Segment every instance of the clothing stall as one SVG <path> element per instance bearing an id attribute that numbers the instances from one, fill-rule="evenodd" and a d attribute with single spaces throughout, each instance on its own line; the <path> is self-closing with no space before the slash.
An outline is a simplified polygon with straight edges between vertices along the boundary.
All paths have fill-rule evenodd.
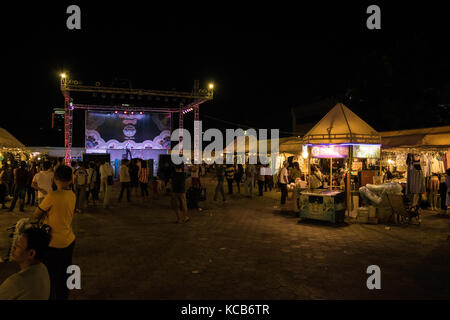
<path id="1" fill-rule="evenodd" d="M 440 127 L 382 132 L 381 132 L 383 147 L 382 154 L 385 171 L 384 181 L 393 181 L 401 183 L 406 194 L 413 194 L 415 204 L 419 201 L 425 199 L 425 207 L 429 205 L 431 209 L 446 209 L 446 172 L 450 167 L 450 126 L 444 126 Z M 408 166 L 413 156 L 414 162 L 412 166 Z M 414 167 L 420 168 L 420 173 L 413 170 Z M 421 179 L 417 179 L 420 174 Z M 421 199 L 418 198 L 422 195 Z"/>
<path id="2" fill-rule="evenodd" d="M 363 170 L 363 161 L 353 161 L 357 159 L 379 159 L 381 142 L 380 134 L 344 105 L 338 102 L 303 138 L 303 144 L 307 150 L 308 176 L 307 185 L 309 189 L 299 193 L 299 217 L 328 221 L 335 223 L 344 222 L 345 212 L 353 209 L 352 191 L 356 192 L 360 185 L 354 178 L 355 174 L 360 177 Z M 319 164 L 320 160 L 329 162 L 329 176 L 327 172 L 319 175 L 318 179 L 321 180 L 320 176 L 328 177 L 321 183 L 320 188 L 316 188 L 315 180 L 317 175 L 317 168 L 312 171 L 313 163 Z M 342 172 L 344 177 L 342 185 L 336 186 L 333 182 L 333 176 Z M 334 168 L 333 163 L 339 159 L 346 159 L 339 162 L 342 168 Z M 361 162 L 361 166 L 354 167 L 354 162 Z M 364 160 L 366 168 L 368 160 Z"/>

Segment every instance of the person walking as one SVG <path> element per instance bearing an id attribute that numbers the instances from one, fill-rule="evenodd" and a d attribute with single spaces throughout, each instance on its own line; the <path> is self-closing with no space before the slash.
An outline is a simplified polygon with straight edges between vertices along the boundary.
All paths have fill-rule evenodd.
<path id="1" fill-rule="evenodd" d="M 9 211 L 13 211 L 15 207 L 17 200 L 20 199 L 20 211 L 24 213 L 25 197 L 27 189 L 28 176 L 28 172 L 26 169 L 26 164 L 25 160 L 20 162 L 20 167 L 15 170 L 14 175 L 14 196 L 10 206 Z"/>
<path id="2" fill-rule="evenodd" d="M 69 296 L 69 290 L 67 286 L 67 279 L 69 275 L 66 270 L 72 263 L 72 257 L 75 244 L 75 236 L 72 229 L 72 222 L 76 201 L 76 197 L 71 188 L 73 180 L 71 168 L 62 164 L 56 170 L 54 174 L 54 181 L 58 189 L 49 193 L 39 205 L 34 212 L 34 217 L 39 220 L 43 219 L 43 223 L 51 227 L 51 238 L 47 252 L 43 258 L 43 262 L 47 268 L 50 278 L 50 300 L 67 300 Z"/>
<path id="3" fill-rule="evenodd" d="M 242 164 L 238 164 L 236 169 L 235 172 L 235 176 L 234 176 L 238 191 L 239 194 L 240 192 L 240 183 L 241 183 L 243 178 L 244 172 Z"/>
<path id="4" fill-rule="evenodd" d="M 123 193 L 126 189 L 127 197 L 127 201 L 129 202 L 131 201 L 130 196 L 130 184 L 131 180 L 130 175 L 128 164 L 129 164 L 129 160 L 127 159 L 123 159 L 122 162 L 120 169 L 119 177 L 121 185 L 121 189 L 118 201 L 120 202 L 122 198 L 123 194 Z"/>
<path id="5" fill-rule="evenodd" d="M 75 208 L 76 212 L 81 213 L 86 207 L 86 202 L 88 187 L 89 189 L 88 173 L 86 170 L 83 162 L 78 162 L 78 168 L 74 171 L 73 182 L 74 187 L 76 196 L 76 204 Z"/>
<path id="6" fill-rule="evenodd" d="M 232 164 L 228 164 L 225 170 L 225 175 L 227 180 L 228 186 L 228 192 L 231 196 L 233 192 L 233 190 L 234 172 L 235 172 L 234 168 Z"/>
<path id="7" fill-rule="evenodd" d="M 144 201 L 148 199 L 149 195 L 148 186 L 149 178 L 149 174 L 150 172 L 146 161 L 142 161 L 141 164 L 141 168 L 139 169 L 138 176 L 140 185 L 141 193 L 142 196 Z"/>
<path id="8" fill-rule="evenodd" d="M 289 183 L 288 168 L 288 163 L 286 160 L 283 164 L 283 168 L 281 170 L 279 180 L 279 184 L 281 191 L 281 205 L 283 205 L 286 203 L 286 199 L 288 195 L 287 187 L 288 181 Z"/>
<path id="9" fill-rule="evenodd" d="M 109 208 L 111 189 L 113 184 L 113 180 L 114 172 L 109 160 L 105 160 L 103 164 L 101 165 L 99 170 L 100 172 L 100 191 L 103 195 L 103 206 L 105 209 Z"/>
<path id="10" fill-rule="evenodd" d="M 255 176 L 255 168 L 253 164 L 248 164 L 245 169 L 245 182 L 247 194 L 247 197 L 251 198 L 253 197 L 253 193 Z"/>
<path id="11" fill-rule="evenodd" d="M 183 171 L 184 165 L 180 164 L 175 167 L 175 171 L 172 175 L 169 181 L 171 188 L 171 196 L 172 206 L 176 214 L 177 218 L 177 223 L 185 223 L 191 219 L 187 215 L 186 190 L 186 176 Z"/>
<path id="12" fill-rule="evenodd" d="M 38 191 L 37 204 L 39 205 L 47 194 L 53 191 L 52 187 L 53 183 L 54 173 L 52 170 L 50 161 L 44 161 L 43 166 L 43 170 L 39 172 L 33 177 L 32 184 L 33 188 Z"/>
<path id="13" fill-rule="evenodd" d="M 214 201 L 218 201 L 217 200 L 219 193 L 220 192 L 222 196 L 224 202 L 226 201 L 223 184 L 224 180 L 224 176 L 225 174 L 223 165 L 216 165 L 216 175 L 217 183 L 215 191 L 214 200 Z"/>

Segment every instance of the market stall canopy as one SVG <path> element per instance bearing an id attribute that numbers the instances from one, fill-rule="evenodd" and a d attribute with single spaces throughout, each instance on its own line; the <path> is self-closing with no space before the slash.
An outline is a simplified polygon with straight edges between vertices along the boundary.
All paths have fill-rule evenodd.
<path id="1" fill-rule="evenodd" d="M 301 152 L 301 139 L 297 137 L 287 137 L 283 138 L 279 138 L 278 140 L 279 146 L 279 152 L 289 152 L 289 148 L 295 149 L 290 145 L 285 145 L 290 142 L 291 143 L 295 140 L 299 142 L 300 149 L 296 149 L 296 152 Z M 231 148 L 234 143 L 234 153 L 236 153 L 238 149 L 238 145 L 239 146 L 247 153 L 249 152 L 249 140 L 251 139 L 245 139 L 245 146 L 241 145 L 238 144 L 238 140 L 236 137 L 233 142 L 228 145 L 224 148 L 223 153 L 227 153 L 227 149 Z M 266 152 L 270 154 L 272 145 L 272 139 L 269 139 L 265 140 L 256 140 L 256 144 L 257 152 L 259 149 L 259 144 L 261 143 L 266 145 Z"/>
<path id="2" fill-rule="evenodd" d="M 438 127 L 419 129 L 415 129 L 395 131 L 380 132 L 383 148 L 413 147 L 450 147 L 450 126 L 441 126 L 443 127 Z"/>
<path id="3" fill-rule="evenodd" d="M 24 149 L 25 145 L 23 144 L 6 130 L 4 128 L 0 128 L 0 148 L 7 149 Z"/>
<path id="4" fill-rule="evenodd" d="M 348 143 L 371 144 L 381 144 L 381 139 L 379 133 L 344 105 L 340 102 L 334 107 L 303 137 L 303 144 L 339 144 Z"/>

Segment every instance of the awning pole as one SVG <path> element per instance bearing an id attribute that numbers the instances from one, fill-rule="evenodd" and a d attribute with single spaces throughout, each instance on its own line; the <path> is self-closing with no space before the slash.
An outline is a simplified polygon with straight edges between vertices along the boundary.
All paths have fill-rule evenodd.
<path id="1" fill-rule="evenodd" d="M 332 162 L 332 158 L 330 158 L 330 192 L 332 189 L 333 178 L 332 169 L 332 164 L 333 166 Z"/>

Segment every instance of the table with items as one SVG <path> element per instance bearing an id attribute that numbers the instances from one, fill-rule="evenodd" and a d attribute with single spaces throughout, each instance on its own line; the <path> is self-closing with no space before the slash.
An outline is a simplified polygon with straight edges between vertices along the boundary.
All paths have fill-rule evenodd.
<path id="1" fill-rule="evenodd" d="M 335 223 L 343 223 L 345 216 L 345 192 L 336 190 L 331 191 L 326 189 L 314 189 L 309 191 L 307 190 L 302 191 L 298 190 L 295 194 L 294 198 L 299 197 L 299 205 L 294 207 L 299 214 L 300 218 L 314 219 L 316 220 L 329 221 Z"/>

